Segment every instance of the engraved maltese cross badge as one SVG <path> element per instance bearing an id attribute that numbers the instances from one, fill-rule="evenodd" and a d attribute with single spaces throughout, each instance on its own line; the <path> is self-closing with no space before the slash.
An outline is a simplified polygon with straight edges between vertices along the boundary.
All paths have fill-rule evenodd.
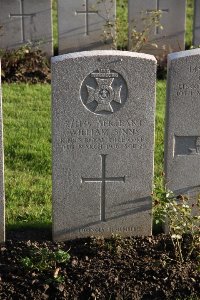
<path id="1" fill-rule="evenodd" d="M 112 86 L 114 79 L 118 77 L 118 73 L 111 73 L 109 69 L 101 69 L 100 68 L 99 73 L 91 73 L 91 75 L 90 76 L 96 80 L 97 86 L 98 87 L 94 88 L 88 85 L 86 85 L 88 92 L 88 96 L 87 103 L 92 103 L 90 102 L 96 101 L 97 105 L 95 109 L 95 113 L 96 112 L 102 111 L 113 112 L 113 108 L 111 104 L 112 101 L 114 101 L 120 104 L 121 104 L 121 99 L 120 95 L 121 93 L 122 85 L 116 86 L 114 89 Z"/>
<path id="2" fill-rule="evenodd" d="M 96 89 L 88 85 L 85 86 L 87 86 L 88 94 L 88 98 L 87 102 L 89 103 L 95 101 L 97 102 L 97 106 L 95 110 L 95 112 L 102 111 L 108 111 L 113 112 L 113 109 L 110 102 L 114 101 L 121 104 L 121 99 L 120 95 L 122 86 L 115 87 L 115 89 L 113 89 L 112 85 L 114 78 L 118 77 L 118 73 L 111 73 L 109 69 L 101 69 L 100 68 L 99 73 L 93 73 L 92 72 L 91 77 L 95 78 L 97 85 Z"/>
<path id="3" fill-rule="evenodd" d="M 87 110 L 98 115 L 107 115 L 112 114 L 116 112 L 122 108 L 125 104 L 127 100 L 128 91 L 126 82 L 121 74 L 106 67 L 100 68 L 91 73 L 85 78 L 81 84 L 80 89 L 80 98 L 83 104 Z"/>

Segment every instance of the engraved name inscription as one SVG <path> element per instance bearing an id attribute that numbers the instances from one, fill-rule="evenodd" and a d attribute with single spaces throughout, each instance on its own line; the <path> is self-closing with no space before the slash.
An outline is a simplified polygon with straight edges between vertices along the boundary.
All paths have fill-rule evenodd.
<path id="1" fill-rule="evenodd" d="M 87 149 L 94 150 L 98 149 L 103 151 L 109 149 L 129 149 L 127 148 L 138 150 L 143 148 L 144 146 L 145 139 L 142 132 L 145 122 L 141 120 L 134 120 L 130 119 L 125 121 L 124 120 L 116 119 L 115 121 L 103 120 L 97 120 L 96 124 L 91 124 L 88 120 L 82 121 L 76 119 L 66 121 L 64 134 L 61 139 L 60 142 L 63 148 L 70 151 L 81 149 Z"/>

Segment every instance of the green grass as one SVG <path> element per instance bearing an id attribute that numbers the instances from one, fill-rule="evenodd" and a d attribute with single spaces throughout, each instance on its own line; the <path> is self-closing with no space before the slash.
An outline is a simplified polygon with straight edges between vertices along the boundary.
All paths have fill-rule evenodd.
<path id="1" fill-rule="evenodd" d="M 116 27 L 117 41 L 117 48 L 120 49 L 127 49 L 128 47 L 128 0 L 117 0 L 117 3 L 116 14 L 118 22 Z"/>
<path id="2" fill-rule="evenodd" d="M 52 192 L 51 177 L 51 138 L 50 85 L 44 84 L 31 85 L 21 84 L 3 84 L 3 104 L 4 128 L 5 175 L 6 207 L 6 221 L 8 225 L 20 226 L 23 225 L 38 225 L 38 226 L 50 224 L 51 220 L 51 196 Z M 156 125 L 155 175 L 158 184 L 163 170 L 163 135 L 164 119 L 165 97 L 165 81 L 159 81 L 157 84 L 157 102 Z"/>
<path id="3" fill-rule="evenodd" d="M 163 178 L 162 176 L 164 169 L 163 171 L 164 157 L 164 128 L 165 112 L 166 92 L 166 81 L 158 81 L 157 84 L 156 105 L 156 123 L 155 138 L 155 142 L 156 148 L 155 146 L 154 165 L 154 171 L 155 185 L 161 187 L 163 182 Z"/>
<path id="4" fill-rule="evenodd" d="M 194 0 L 187 0 L 187 6 L 186 29 L 185 41 L 186 45 L 186 49 L 190 48 L 192 44 L 192 40 L 193 22 L 194 4 Z"/>
<path id="5" fill-rule="evenodd" d="M 51 140 L 50 89 L 50 85 L 3 84 L 3 104 L 4 126 L 4 142 L 5 164 L 5 179 L 6 201 L 6 215 L 7 223 L 11 225 L 14 224 L 40 223 L 47 224 L 51 221 Z"/>

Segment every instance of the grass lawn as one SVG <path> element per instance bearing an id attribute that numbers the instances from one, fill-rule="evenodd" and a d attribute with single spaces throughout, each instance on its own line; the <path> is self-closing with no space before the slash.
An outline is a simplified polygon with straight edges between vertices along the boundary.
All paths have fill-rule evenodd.
<path id="1" fill-rule="evenodd" d="M 47 225 L 51 222 L 51 196 L 52 192 L 51 183 L 51 102 L 51 85 L 45 84 L 30 85 L 24 84 L 3 84 L 3 104 L 4 126 L 5 178 L 6 200 L 6 220 L 8 225 L 32 225 L 36 226 Z M 159 81 L 157 84 L 157 106 L 156 129 L 155 175 L 156 180 L 156 184 L 160 184 L 161 174 L 163 170 L 163 135 L 164 117 L 165 95 L 165 81 Z"/>
<path id="2" fill-rule="evenodd" d="M 6 214 L 7 224 L 35 224 L 39 223 L 48 224 L 51 220 L 51 124 L 50 101 L 50 85 L 45 84 L 41 85 L 11 84 L 3 84 L 3 104 L 4 126 L 4 141 L 5 163 L 5 178 L 6 200 Z"/>

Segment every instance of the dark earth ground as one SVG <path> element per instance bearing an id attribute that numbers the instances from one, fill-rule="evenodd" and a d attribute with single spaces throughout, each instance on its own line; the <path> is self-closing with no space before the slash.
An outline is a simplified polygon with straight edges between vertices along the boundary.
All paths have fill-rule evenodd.
<path id="1" fill-rule="evenodd" d="M 59 243 L 52 242 L 50 230 L 27 230 L 8 231 L 6 244 L 1 246 L 0 255 L 0 299 L 38 299 L 116 299 L 120 300 L 125 299 L 159 299 L 200 299 L 200 271 L 196 270 L 198 266 L 194 256 L 190 261 L 182 263 L 178 262 L 175 258 L 173 247 L 169 236 L 161 234 L 149 237 L 132 237 L 123 239 L 118 236 L 112 237 L 111 239 L 93 238 L 82 239 Z M 20 260 L 25 257 L 33 257 L 33 250 L 35 254 L 35 263 L 39 260 L 39 251 L 43 249 L 56 252 L 58 249 L 70 252 L 70 259 L 66 262 L 55 262 L 47 268 L 39 269 L 36 263 L 30 268 L 26 268 Z"/>

